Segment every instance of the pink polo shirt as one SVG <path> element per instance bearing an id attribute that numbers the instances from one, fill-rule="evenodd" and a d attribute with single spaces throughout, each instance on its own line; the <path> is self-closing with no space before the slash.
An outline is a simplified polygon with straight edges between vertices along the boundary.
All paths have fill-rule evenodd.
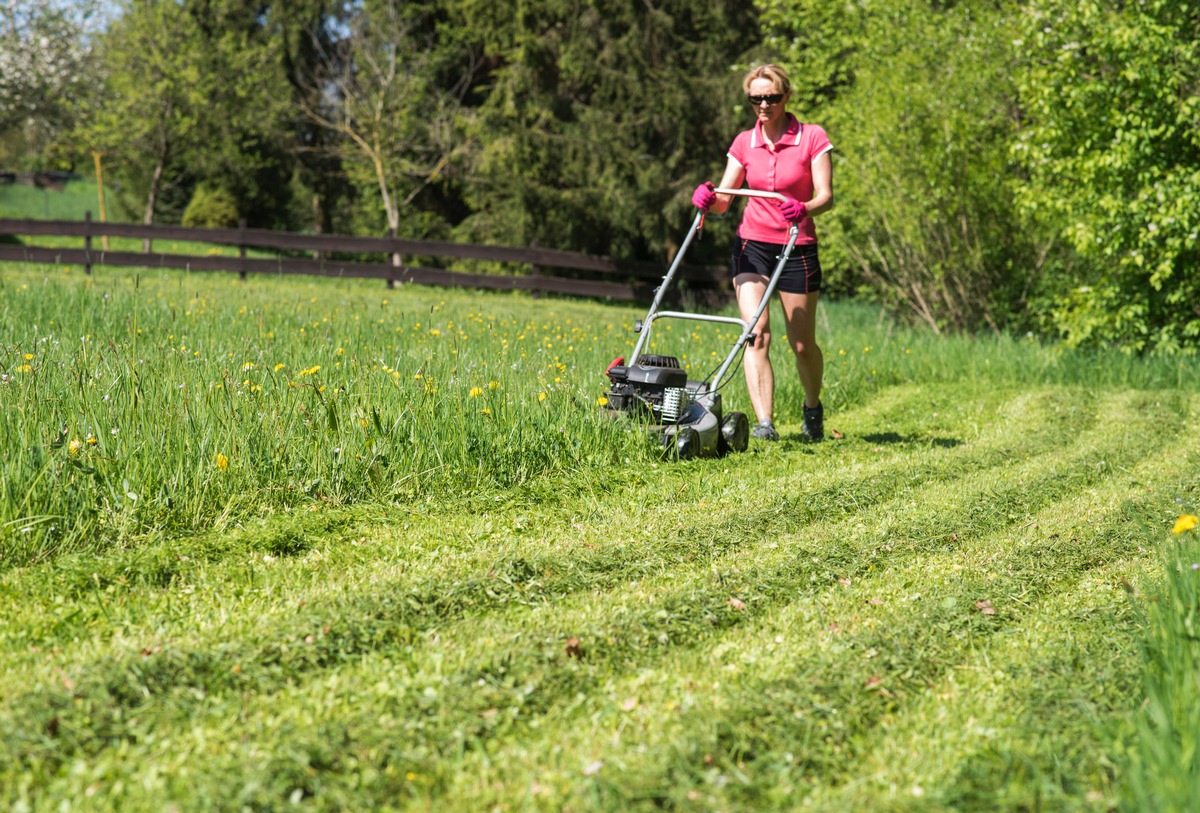
<path id="1" fill-rule="evenodd" d="M 805 203 L 813 198 L 812 160 L 833 149 L 825 131 L 818 125 L 801 123 L 789 112 L 785 132 L 772 149 L 763 137 L 760 122 L 752 129 L 741 132 L 735 139 L 728 152 L 729 157 L 738 162 L 745 171 L 745 184 L 749 189 L 780 192 Z M 787 244 L 789 225 L 780 214 L 778 202 L 771 199 L 747 198 L 738 234 L 741 238 L 777 244 Z M 798 244 L 818 242 L 812 217 L 807 217 L 799 223 Z"/>

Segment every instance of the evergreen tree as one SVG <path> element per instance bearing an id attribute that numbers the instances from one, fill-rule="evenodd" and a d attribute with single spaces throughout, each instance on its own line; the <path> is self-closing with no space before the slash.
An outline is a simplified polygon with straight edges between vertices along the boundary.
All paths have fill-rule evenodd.
<path id="1" fill-rule="evenodd" d="M 740 1 L 700 4 L 671 0 L 652 4 L 627 0 L 519 0 L 513 8 L 469 0 L 452 5 L 452 22 L 479 32 L 486 71 L 472 134 L 480 146 L 472 153 L 471 181 L 463 190 L 473 213 L 457 229 L 464 238 L 555 246 L 618 256 L 660 259 L 671 251 L 691 218 L 690 192 L 698 182 L 718 175 L 724 164 L 724 152 L 738 128 L 740 60 L 757 43 L 754 11 Z"/>

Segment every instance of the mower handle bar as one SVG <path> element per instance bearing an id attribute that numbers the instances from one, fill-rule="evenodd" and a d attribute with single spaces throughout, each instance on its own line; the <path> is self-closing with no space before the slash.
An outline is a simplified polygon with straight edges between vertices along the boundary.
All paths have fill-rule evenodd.
<path id="1" fill-rule="evenodd" d="M 799 235 L 799 229 L 796 223 L 790 223 L 787 243 L 768 282 L 765 292 L 753 315 L 747 320 L 670 311 L 659 312 L 662 300 L 695 236 L 703 229 L 706 211 L 700 209 L 696 213 L 692 223 L 665 276 L 655 292 L 655 296 L 645 319 L 641 326 L 632 356 L 635 363 L 647 341 L 653 323 L 657 317 L 669 317 L 736 324 L 742 327 L 741 335 L 713 377 L 711 384 L 713 390 L 717 389 L 741 347 L 754 337 L 754 328 L 762 314 L 767 308 L 780 276 Z M 742 197 L 755 197 L 786 201 L 787 197 L 777 192 L 750 189 L 714 188 L 714 193 Z"/>
<path id="2" fill-rule="evenodd" d="M 767 198 L 777 200 L 784 203 L 788 198 L 781 193 L 762 190 L 758 190 L 741 188 L 714 188 L 714 193 L 734 196 Z"/>

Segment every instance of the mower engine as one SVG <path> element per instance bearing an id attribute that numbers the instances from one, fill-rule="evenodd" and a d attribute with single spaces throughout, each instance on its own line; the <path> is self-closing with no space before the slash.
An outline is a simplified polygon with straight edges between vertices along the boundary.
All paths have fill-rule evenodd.
<path id="1" fill-rule="evenodd" d="M 720 393 L 712 392 L 704 382 L 689 381 L 677 358 L 663 355 L 640 355 L 635 364 L 626 366 L 623 357 L 617 358 L 606 370 L 612 386 L 606 397 L 606 409 L 613 413 L 625 413 L 654 425 L 661 436 L 663 447 L 681 458 L 720 455 L 730 451 L 745 451 L 748 438 L 748 421 L 742 413 L 723 414 Z"/>
<path id="2" fill-rule="evenodd" d="M 688 390 L 688 379 L 677 358 L 671 356 L 641 355 L 636 364 L 625 366 L 623 356 L 616 359 L 606 371 L 613 388 L 607 395 L 608 407 L 615 411 L 649 413 L 657 424 L 675 424 L 694 400 Z"/>

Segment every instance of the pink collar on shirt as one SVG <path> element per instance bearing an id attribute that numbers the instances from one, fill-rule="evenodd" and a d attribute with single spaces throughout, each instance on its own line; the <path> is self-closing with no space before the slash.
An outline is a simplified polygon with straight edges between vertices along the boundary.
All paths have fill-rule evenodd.
<path id="1" fill-rule="evenodd" d="M 800 143 L 802 126 L 793 114 L 787 112 L 787 125 L 782 135 L 776 143 L 777 146 L 785 146 L 789 143 L 794 146 Z M 750 148 L 767 147 L 767 140 L 762 134 L 762 122 L 758 120 L 751 135 Z"/>

